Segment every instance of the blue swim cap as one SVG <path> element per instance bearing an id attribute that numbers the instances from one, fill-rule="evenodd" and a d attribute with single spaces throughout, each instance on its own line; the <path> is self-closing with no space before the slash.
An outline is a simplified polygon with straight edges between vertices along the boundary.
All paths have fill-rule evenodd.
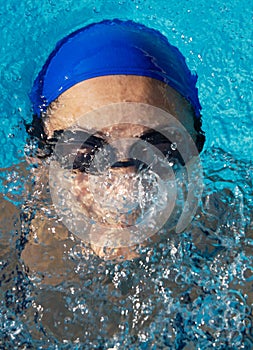
<path id="1" fill-rule="evenodd" d="M 71 34 L 58 42 L 55 49 L 50 55 L 35 81 L 31 93 L 31 98 L 35 114 L 39 115 L 46 110 L 50 103 L 65 91 L 79 82 L 96 77 L 110 75 L 133 75 L 150 77 L 161 81 L 172 87 L 190 102 L 198 118 L 201 108 L 198 97 L 198 91 L 196 87 L 197 75 L 192 75 L 187 66 L 184 57 L 179 50 L 168 42 L 167 38 L 157 31 L 131 21 L 116 20 L 105 20 L 99 23 L 89 25 Z"/>

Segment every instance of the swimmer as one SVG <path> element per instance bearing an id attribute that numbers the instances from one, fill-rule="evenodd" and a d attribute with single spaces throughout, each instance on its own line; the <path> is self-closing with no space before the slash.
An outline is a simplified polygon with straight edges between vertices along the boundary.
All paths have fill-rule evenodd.
<path id="1" fill-rule="evenodd" d="M 191 74 L 181 53 L 158 32 L 131 21 L 107 20 L 100 23 L 90 25 L 71 34 L 59 42 L 39 74 L 34 84 L 31 96 L 34 112 L 33 122 L 27 129 L 32 138 L 38 140 L 37 162 L 44 170 L 38 169 L 37 180 L 38 185 L 45 182 L 45 170 L 50 164 L 50 158 L 56 153 L 55 148 L 63 145 L 63 151 L 56 161 L 64 166 L 64 161 L 71 159 L 73 206 L 97 223 L 83 241 L 89 241 L 90 251 L 105 259 L 134 259 L 137 255 L 136 246 L 146 244 L 144 240 L 136 240 L 136 244 L 104 245 L 103 231 L 111 233 L 111 227 L 116 230 L 115 238 L 121 228 L 123 232 L 118 240 L 124 240 L 124 235 L 128 235 L 128 227 L 134 224 L 138 219 L 140 208 L 119 212 L 118 209 L 124 207 L 124 201 L 131 206 L 134 195 L 134 188 L 140 168 L 145 170 L 145 162 L 131 156 L 129 150 L 133 145 L 133 140 L 151 143 L 168 160 L 173 159 L 183 165 L 191 159 L 184 160 L 180 150 L 173 149 L 171 140 L 163 135 L 165 124 L 180 128 L 190 136 L 198 152 L 202 150 L 205 138 L 201 128 L 200 106 L 196 84 L 197 77 Z M 45 236 L 50 231 L 54 239 L 66 239 L 69 230 L 82 240 L 83 233 L 75 232 L 66 225 L 54 235 L 55 225 L 62 226 L 61 219 L 53 223 L 54 229 L 50 228 L 51 219 L 43 220 L 37 213 L 33 221 L 33 235 L 46 240 Z M 92 163 L 97 153 L 103 156 L 102 148 L 114 152 L 118 157 L 111 159 L 111 154 L 102 157 L 107 166 L 106 171 L 111 183 L 91 193 L 90 184 L 93 180 L 95 185 L 98 177 L 92 171 Z M 28 236 L 28 241 L 22 254 L 23 259 L 30 266 L 34 265 L 32 238 Z M 73 140 L 79 144 L 73 157 Z M 156 241 L 156 235 L 147 234 L 147 238 Z M 101 202 L 107 201 L 110 204 L 101 207 Z M 147 192 L 152 190 L 147 186 L 142 188 Z M 56 186 L 55 197 L 60 190 Z M 114 202 L 115 209 L 109 205 Z M 57 172 L 55 167 L 52 176 Z M 124 177 L 124 182 L 118 181 Z M 39 259 L 36 253 L 37 265 Z M 126 140 L 131 141 L 129 146 Z"/>
<path id="2" fill-rule="evenodd" d="M 68 228 L 67 222 L 63 223 L 62 216 L 57 219 L 49 199 L 47 172 L 52 160 L 65 167 L 65 159 L 70 162 L 70 173 L 74 182 L 72 187 L 74 199 L 71 203 L 99 223 L 105 218 L 102 228 L 123 226 L 127 227 L 135 221 L 138 211 L 132 210 L 129 215 L 124 210 L 118 221 L 117 211 L 107 207 L 100 207 L 88 191 L 93 180 L 104 178 L 93 172 L 91 159 L 97 154 L 105 154 L 101 150 L 122 151 L 123 155 L 111 161 L 106 154 L 104 158 L 110 166 L 106 173 L 116 185 L 110 188 L 102 187 L 94 193 L 101 202 L 113 203 L 118 208 L 124 208 L 123 197 L 131 204 L 130 200 L 134 195 L 131 179 L 139 172 L 140 163 L 137 158 L 126 157 L 127 152 L 120 141 L 131 140 L 146 140 L 163 153 L 169 153 L 168 159 L 184 163 L 183 154 L 171 148 L 171 139 L 165 139 L 161 133 L 166 117 L 168 126 L 176 126 L 181 130 L 186 129 L 200 153 L 204 143 L 204 136 L 201 130 L 200 108 L 196 86 L 196 79 L 187 68 L 183 56 L 158 33 L 139 24 L 114 20 L 92 25 L 75 32 L 60 42 L 49 58 L 34 84 L 32 95 L 34 114 L 33 123 L 28 129 L 30 135 L 37 140 L 38 144 L 35 172 L 36 183 L 33 198 L 27 206 L 36 202 L 36 213 L 26 218 L 30 223 L 29 232 L 25 237 L 26 242 L 21 256 L 31 280 L 38 285 L 35 300 L 41 311 L 41 323 L 46 331 L 62 341 L 95 338 L 99 334 L 102 339 L 112 336 L 119 331 L 120 319 L 127 320 L 134 335 L 147 321 L 145 311 L 136 327 L 133 320 L 141 308 L 134 309 L 131 300 L 146 301 L 147 295 L 157 295 L 157 290 L 153 278 L 153 266 L 149 277 L 136 281 L 135 288 L 131 269 L 125 283 L 118 287 L 112 279 L 115 274 L 100 272 L 101 265 L 110 271 L 110 264 L 106 265 L 105 260 L 133 260 L 139 256 L 138 245 L 150 244 L 159 239 L 158 233 L 135 245 L 103 249 L 99 241 L 103 232 L 96 239 L 82 241 L 80 233 Z M 183 286 L 177 283 L 172 268 L 170 278 L 161 280 L 162 288 L 171 290 L 171 297 L 189 298 L 188 302 L 196 300 L 203 291 L 195 286 Z M 213 205 L 209 218 L 205 211 L 199 219 L 206 228 L 217 230 L 213 217 L 219 217 L 221 205 Z M 192 232 L 196 245 L 202 233 L 202 226 Z M 122 317 L 120 304 L 129 312 L 129 318 Z M 214 250 L 214 246 L 206 241 L 202 250 L 206 253 L 208 246 Z M 72 158 L 73 148 L 73 139 L 79 147 Z M 78 291 L 86 296 L 79 304 Z M 159 313 L 159 297 L 153 302 Z M 91 279 L 99 282 L 90 286 Z M 84 139 L 87 132 L 90 136 L 88 141 Z M 207 206 L 213 202 L 208 197 Z M 43 290 L 43 284 L 51 286 Z M 78 259 L 81 254 L 82 258 L 80 265 Z M 58 158 L 53 157 L 59 150 Z M 57 288 L 62 282 L 63 288 Z M 135 265 L 137 270 L 142 265 Z M 124 182 L 118 180 L 123 176 Z M 135 295 L 137 288 L 140 293 Z M 108 320 L 103 324 L 102 319 Z"/>

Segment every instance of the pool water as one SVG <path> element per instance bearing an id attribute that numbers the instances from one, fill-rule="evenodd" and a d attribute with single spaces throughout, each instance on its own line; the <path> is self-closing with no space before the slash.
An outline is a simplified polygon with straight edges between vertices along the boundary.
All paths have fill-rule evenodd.
<path id="1" fill-rule="evenodd" d="M 0 349 L 217 349 L 253 349 L 252 312 L 253 297 L 252 252 L 253 244 L 252 205 L 253 154 L 252 107 L 252 4 L 246 0 L 225 2 L 216 0 L 211 3 L 204 1 L 144 1 L 89 1 L 73 0 L 23 1 L 7 0 L 0 5 L 0 26 L 1 30 L 0 63 L 1 156 L 0 161 L 1 212 L 0 217 Z M 202 105 L 203 127 L 206 134 L 206 144 L 201 156 L 204 173 L 204 187 L 203 198 L 195 219 L 185 231 L 175 236 L 170 234 L 159 243 L 145 248 L 138 259 L 115 264 L 101 260 L 94 255 L 82 253 L 83 244 L 74 237 L 52 235 L 52 222 L 54 215 L 49 202 L 41 201 L 40 206 L 47 219 L 42 228 L 34 233 L 34 244 L 24 246 L 31 217 L 26 205 L 34 206 L 34 197 L 28 194 L 43 192 L 34 182 L 34 171 L 25 163 L 26 133 L 24 124 L 31 122 L 32 115 L 29 94 L 34 79 L 58 40 L 77 29 L 105 18 L 131 19 L 161 31 L 186 57 L 189 68 L 198 73 L 199 97 Z M 24 254 L 30 257 L 30 265 L 23 263 Z M 35 264 L 39 273 L 30 272 Z M 62 231 L 59 222 L 53 226 Z"/>

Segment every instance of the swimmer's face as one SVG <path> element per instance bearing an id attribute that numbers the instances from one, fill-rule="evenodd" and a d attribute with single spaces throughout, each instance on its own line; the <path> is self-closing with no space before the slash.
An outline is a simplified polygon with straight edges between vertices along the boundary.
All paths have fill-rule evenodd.
<path id="1" fill-rule="evenodd" d="M 184 164 L 179 153 L 171 148 L 171 142 L 165 138 L 159 131 L 166 127 L 166 121 L 156 120 L 153 115 L 146 114 L 144 119 L 139 113 L 133 114 L 126 120 L 118 115 L 112 114 L 101 115 L 95 113 L 93 118 L 89 118 L 89 111 L 108 105 L 123 102 L 136 102 L 158 107 L 169 112 L 181 122 L 195 141 L 198 134 L 194 128 L 192 109 L 188 103 L 176 92 L 159 81 L 150 78 L 133 76 L 113 76 L 109 77 L 101 77 L 82 82 L 61 95 L 56 103 L 49 107 L 46 123 L 46 131 L 49 137 L 59 130 L 63 130 L 65 135 L 68 139 L 63 142 L 68 145 L 64 150 L 64 157 L 68 158 L 73 152 L 73 148 L 76 153 L 73 158 L 73 182 L 72 191 L 82 210 L 93 220 L 106 226 L 121 227 L 127 227 L 134 224 L 140 214 L 140 206 L 135 204 L 135 195 L 139 196 L 140 185 L 139 178 L 144 166 L 130 157 L 131 150 L 137 140 L 143 140 L 152 144 L 166 157 L 173 157 L 178 163 Z M 101 154 L 98 166 L 94 168 L 93 159 L 99 153 Z M 143 190 L 147 192 L 152 191 L 152 185 L 148 184 Z M 78 145 L 78 150 L 71 143 L 74 139 Z M 80 117 L 82 119 L 81 128 L 79 123 Z M 99 165 L 104 169 L 98 170 Z M 114 160 L 112 154 L 117 155 Z M 71 131 L 66 132 L 69 127 Z"/>

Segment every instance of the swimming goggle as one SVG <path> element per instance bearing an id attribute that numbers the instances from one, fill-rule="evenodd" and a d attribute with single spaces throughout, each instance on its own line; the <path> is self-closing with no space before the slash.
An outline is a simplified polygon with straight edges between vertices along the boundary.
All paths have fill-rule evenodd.
<path id="1" fill-rule="evenodd" d="M 151 129 L 137 137 L 136 136 L 136 142 L 133 142 L 128 152 L 128 157 L 122 161 L 118 161 L 117 149 L 111 145 L 103 137 L 89 134 L 85 130 L 79 129 L 69 129 L 64 132 L 65 133 L 57 131 L 53 138 L 47 140 L 47 143 L 51 148 L 52 153 L 56 143 L 57 145 L 57 152 L 53 153 L 54 159 L 58 161 L 63 169 L 71 169 L 76 172 L 92 173 L 94 174 L 98 173 L 98 169 L 92 165 L 92 164 L 97 152 L 103 152 L 103 157 L 101 157 L 100 172 L 109 164 L 112 164 L 111 168 L 122 167 L 128 167 L 133 166 L 139 169 L 146 167 L 145 161 L 141 162 L 133 156 L 139 146 L 139 141 L 141 140 L 157 148 L 172 166 L 180 165 L 184 166 L 185 164 L 184 160 L 177 148 L 175 142 L 173 142 L 160 132 L 156 130 Z M 146 152 L 150 151 L 146 147 Z"/>

